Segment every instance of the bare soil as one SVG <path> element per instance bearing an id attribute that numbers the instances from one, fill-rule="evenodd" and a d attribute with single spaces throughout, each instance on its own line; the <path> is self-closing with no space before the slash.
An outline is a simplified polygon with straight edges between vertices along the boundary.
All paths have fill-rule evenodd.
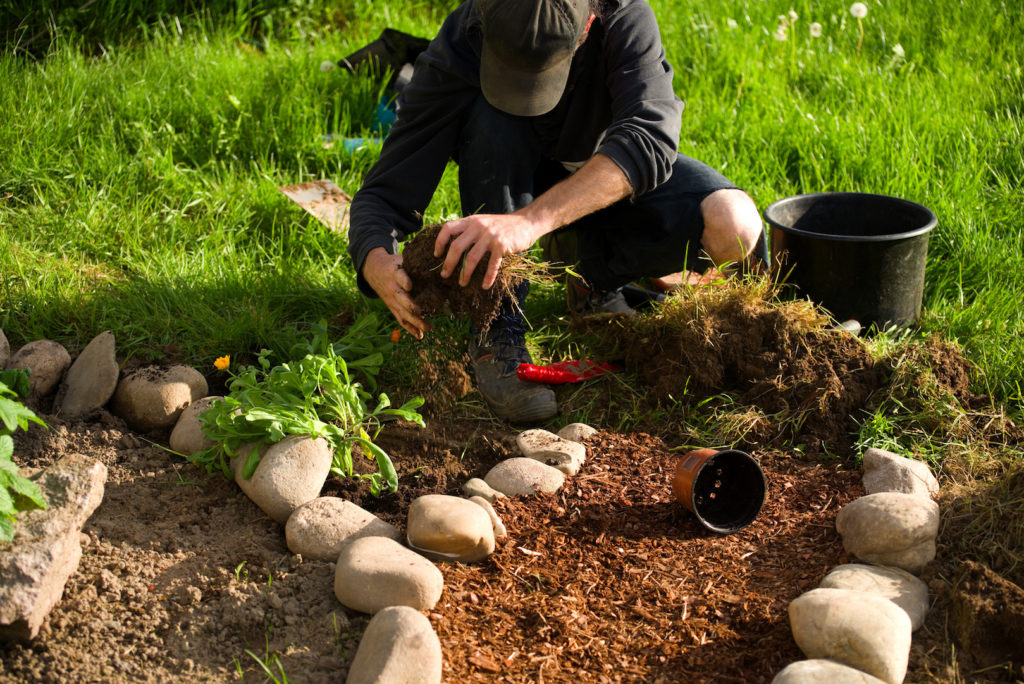
<path id="1" fill-rule="evenodd" d="M 781 667 L 802 657 L 788 630 L 787 604 L 838 564 L 851 561 L 834 529 L 835 513 L 862 492 L 858 470 L 839 459 L 824 460 L 775 446 L 779 437 L 766 429 L 747 450 L 760 462 L 768 483 L 768 500 L 754 524 L 728 537 L 710 533 L 672 497 L 670 482 L 681 443 L 645 432 L 601 432 L 589 441 L 585 468 L 555 495 L 500 501 L 495 506 L 510 533 L 488 560 L 475 565 L 441 564 L 446 591 L 430 617 L 443 645 L 445 682 L 768 682 Z M 49 427 L 16 434 L 16 458 L 22 466 L 41 468 L 70 453 L 84 453 L 105 463 L 110 473 L 104 501 L 84 527 L 82 562 L 38 638 L 31 643 L 0 645 L 0 682 L 193 681 L 266 680 L 255 656 L 268 663 L 276 656 L 291 682 L 342 682 L 369 617 L 344 609 L 333 596 L 333 564 L 293 556 L 286 547 L 283 532 L 223 476 L 205 474 L 165 449 L 167 434 L 135 435 L 117 418 L 103 411 L 85 421 L 67 422 L 35 405 Z M 876 367 L 858 342 L 832 334 L 803 335 L 785 318 L 759 320 L 731 352 L 729 334 L 677 343 L 668 334 L 654 345 L 664 353 L 632 356 L 631 367 L 651 384 L 652 409 L 658 405 L 658 382 L 668 373 L 709 370 L 708 391 L 734 391 L 758 410 L 767 426 L 790 425 L 788 433 L 833 454 L 849 448 L 846 420 L 884 385 L 889 372 Z M 461 485 L 516 452 L 514 428 L 476 416 L 461 417 L 433 412 L 425 429 L 398 423 L 385 427 L 378 442 L 391 454 L 400 477 L 399 493 L 374 499 L 364 482 L 330 479 L 322 494 L 344 497 L 403 529 L 410 501 L 425 493 L 461 494 Z M 979 600 L 954 602 L 951 558 L 942 558 L 926 571 L 936 604 L 915 638 L 907 682 L 1020 680 L 1019 664 L 972 671 L 987 655 L 958 644 L 959 662 L 952 657 L 958 626 L 971 616 L 973 642 L 994 643 L 1008 623 L 993 605 L 1019 610 L 1018 586 L 972 575 L 958 586 L 961 597 L 981 585 Z M 467 392 L 465 373 L 439 366 L 423 378 L 451 387 L 451 397 Z M 964 361 L 944 346 L 940 358 L 945 371 L 930 377 L 961 378 Z M 939 549 L 948 549 L 964 527 L 944 525 Z M 672 366 L 672 355 L 689 363 L 690 371 Z M 736 308 L 734 318 L 765 315 Z M 784 396 L 785 407 L 770 403 L 772 393 Z M 731 331 L 728 314 L 713 323 Z M 759 364 L 740 363 L 742 355 L 755 355 Z M 943 514 L 961 510 L 946 500 Z"/>

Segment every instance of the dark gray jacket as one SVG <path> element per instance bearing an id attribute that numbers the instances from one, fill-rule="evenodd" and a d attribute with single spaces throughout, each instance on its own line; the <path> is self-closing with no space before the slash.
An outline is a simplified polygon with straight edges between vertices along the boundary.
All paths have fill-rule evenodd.
<path id="1" fill-rule="evenodd" d="M 603 17 L 593 23 L 587 40 L 574 57 L 569 86 L 554 111 L 534 119 L 535 129 L 556 162 L 584 162 L 598 151 L 612 159 L 624 172 L 637 196 L 667 181 L 676 158 L 683 105 L 672 88 L 672 69 L 666 60 L 655 15 L 647 3 L 641 0 L 610 1 Z M 446 166 L 457 147 L 466 112 L 480 95 L 479 61 L 482 39 L 474 0 L 467 1 L 449 16 L 427 50 L 418 57 L 412 79 L 401 94 L 397 119 L 384 143 L 381 155 L 353 199 L 350 213 L 349 252 L 359 275 L 359 287 L 367 295 L 373 294 L 361 276 L 362 265 L 369 251 L 380 246 L 396 254 L 398 242 L 422 227 L 421 215 L 429 203 Z"/>

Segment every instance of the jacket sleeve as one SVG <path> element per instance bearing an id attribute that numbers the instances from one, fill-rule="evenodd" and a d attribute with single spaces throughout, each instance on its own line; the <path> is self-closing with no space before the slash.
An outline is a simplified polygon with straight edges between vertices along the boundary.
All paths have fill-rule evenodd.
<path id="1" fill-rule="evenodd" d="M 605 56 L 613 119 L 597 151 L 612 159 L 623 171 L 632 185 L 634 198 L 656 187 L 668 179 L 677 156 L 683 103 L 673 90 L 673 71 L 666 59 L 655 15 L 647 2 L 623 2 L 618 11 L 612 13 L 606 23 Z"/>
<path id="2" fill-rule="evenodd" d="M 468 16 L 472 3 L 466 3 L 447 18 L 438 35 L 418 58 L 411 81 L 403 90 L 398 103 L 398 116 L 383 145 L 380 157 L 371 169 L 353 199 L 350 211 L 349 252 L 356 270 L 359 290 L 368 296 L 377 296 L 362 277 L 362 267 L 368 253 L 376 247 L 383 247 L 393 254 L 398 252 L 398 243 L 422 227 L 422 214 L 428 205 L 457 143 L 466 111 L 479 89 L 478 61 L 467 37 Z"/>

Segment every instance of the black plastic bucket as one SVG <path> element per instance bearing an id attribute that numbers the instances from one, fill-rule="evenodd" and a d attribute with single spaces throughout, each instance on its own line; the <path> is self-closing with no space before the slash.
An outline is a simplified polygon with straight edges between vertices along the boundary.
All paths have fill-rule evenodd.
<path id="1" fill-rule="evenodd" d="M 866 327 L 874 324 L 877 329 L 908 325 L 920 317 L 929 233 L 937 224 L 936 216 L 931 210 L 919 204 L 895 197 L 874 194 L 833 192 L 793 196 L 778 201 L 765 208 L 764 217 L 770 226 L 773 263 L 787 282 L 797 287 L 799 293 L 825 308 L 839 321 L 855 319 Z"/>

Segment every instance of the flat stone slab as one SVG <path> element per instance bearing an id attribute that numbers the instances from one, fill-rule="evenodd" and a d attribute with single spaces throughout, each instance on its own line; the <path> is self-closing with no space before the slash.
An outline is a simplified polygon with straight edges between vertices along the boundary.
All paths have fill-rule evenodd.
<path id="1" fill-rule="evenodd" d="M 79 417 L 101 408 L 110 400 L 117 386 L 120 370 L 116 360 L 115 337 L 111 331 L 106 331 L 95 337 L 76 358 L 66 373 L 58 397 L 59 414 L 68 417 Z"/>
<path id="2" fill-rule="evenodd" d="M 517 444 L 523 456 L 539 461 L 557 469 L 567 476 L 576 475 L 586 458 L 586 447 L 578 442 L 564 439 L 546 430 L 540 429 L 531 429 L 520 433 L 517 437 Z"/>
<path id="3" fill-rule="evenodd" d="M 867 673 L 891 684 L 901 684 L 906 673 L 911 642 L 911 622 L 906 613 L 892 602 L 879 596 L 862 592 L 841 589 L 819 588 L 807 592 L 791 602 L 789 608 L 790 623 L 794 639 L 801 650 L 808 658 L 834 660 Z"/>
<path id="4" fill-rule="evenodd" d="M 75 455 L 63 459 L 44 471 L 36 481 L 47 503 L 47 509 L 27 511 L 17 515 L 14 538 L 9 545 L 0 545 L 0 640 L 26 640 L 34 638 L 47 615 L 60 599 L 67 581 L 76 570 L 81 556 L 80 535 L 83 525 L 102 500 L 107 474 L 107 467 L 98 461 Z"/>
<path id="5" fill-rule="evenodd" d="M 897 567 L 916 574 L 935 557 L 936 549 L 935 543 L 939 524 L 939 507 L 934 501 L 926 497 L 895 492 L 884 492 L 863 496 L 849 503 L 840 510 L 836 518 L 836 529 L 842 537 L 844 548 L 859 559 L 874 564 Z"/>
<path id="6" fill-rule="evenodd" d="M 939 484 L 928 465 L 921 461 L 916 461 L 882 449 L 870 448 L 863 453 L 863 471 L 862 482 L 868 494 L 883 492 L 896 492 L 919 495 L 932 498 L 939 492 Z"/>
<path id="7" fill-rule="evenodd" d="M 346 684 L 439 684 L 442 676 L 442 652 L 440 642 L 428 618 L 415 609 L 405 606 L 393 606 L 381 610 L 370 620 L 360 642 L 346 678 Z"/>
<path id="8" fill-rule="evenodd" d="M 923 624 L 929 608 L 929 595 L 927 583 L 900 568 L 857 564 L 845 564 L 833 568 L 821 582 L 821 587 L 860 591 L 878 595 L 891 601 L 904 610 L 911 619 L 912 630 L 916 630 Z"/>

